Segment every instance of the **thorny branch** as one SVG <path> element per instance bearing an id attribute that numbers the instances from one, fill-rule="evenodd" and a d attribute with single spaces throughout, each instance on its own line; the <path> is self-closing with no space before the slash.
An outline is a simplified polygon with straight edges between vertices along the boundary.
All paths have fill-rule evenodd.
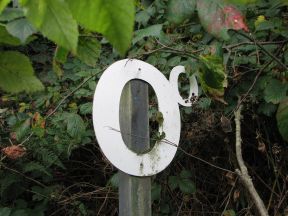
<path id="1" fill-rule="evenodd" d="M 270 57 L 276 62 L 283 68 L 286 70 L 288 70 L 288 68 L 284 63 L 279 60 L 279 58 L 278 58 L 268 51 L 267 50 L 263 45 L 246 34 L 240 32 L 238 31 L 234 31 L 237 33 L 242 36 L 246 38 L 257 45 L 262 51 Z M 284 43 L 288 42 L 286 41 L 288 40 L 284 41 Z"/>
<path id="2" fill-rule="evenodd" d="M 238 110 L 243 101 L 244 101 L 253 89 L 256 83 L 260 76 L 263 72 L 274 60 L 275 59 L 272 59 L 264 65 L 258 72 L 255 77 L 252 84 L 251 85 L 248 90 L 241 99 L 238 104 L 235 110 Z M 288 42 L 288 40 L 285 41 L 284 40 L 277 52 L 275 56 L 276 56 L 277 59 L 277 57 L 286 43 Z"/>

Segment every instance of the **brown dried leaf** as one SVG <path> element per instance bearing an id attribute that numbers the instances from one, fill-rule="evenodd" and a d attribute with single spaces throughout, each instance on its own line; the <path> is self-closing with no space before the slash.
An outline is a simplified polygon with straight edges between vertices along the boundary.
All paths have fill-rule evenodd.
<path id="1" fill-rule="evenodd" d="M 228 117 L 222 116 L 221 115 L 221 120 L 220 118 L 222 130 L 226 133 L 232 132 L 232 128 L 230 119 L 226 118 Z"/>
<path id="2" fill-rule="evenodd" d="M 20 158 L 26 154 L 26 148 L 21 145 L 14 145 L 4 148 L 1 150 L 3 154 L 7 156 L 9 158 L 14 160 Z"/>

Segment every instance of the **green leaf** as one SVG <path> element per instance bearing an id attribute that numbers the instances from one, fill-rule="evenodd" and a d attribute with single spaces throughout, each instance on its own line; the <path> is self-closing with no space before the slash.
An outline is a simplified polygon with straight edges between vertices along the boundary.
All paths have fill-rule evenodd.
<path id="1" fill-rule="evenodd" d="M 192 176 L 191 172 L 187 170 L 182 170 L 180 174 L 180 176 L 182 179 L 187 178 L 191 178 Z"/>
<path id="2" fill-rule="evenodd" d="M 81 137 L 85 131 L 85 125 L 83 119 L 77 114 L 73 113 L 69 113 L 67 116 L 68 118 L 66 119 L 67 123 L 67 130 L 68 134 L 72 137 Z"/>
<path id="3" fill-rule="evenodd" d="M 10 216 L 12 209 L 8 208 L 9 207 L 3 207 L 5 208 L 0 208 L 0 215 L 3 216 Z"/>
<path id="4" fill-rule="evenodd" d="M 211 104 L 211 102 L 212 102 L 210 98 L 204 97 L 205 98 L 200 98 L 198 102 L 197 101 L 197 106 L 200 108 L 205 110 L 209 108 Z"/>
<path id="5" fill-rule="evenodd" d="M 227 5 L 223 2 L 219 0 L 200 0 L 202 1 L 197 1 L 197 5 L 198 15 L 201 23 L 207 32 L 219 39 L 225 40 L 229 40 L 230 38 L 228 31 L 230 29 L 238 30 L 242 29 L 248 32 L 248 28 L 244 22 L 244 18 L 240 11 L 235 8 L 235 7 L 231 5 Z"/>
<path id="6" fill-rule="evenodd" d="M 41 26 L 43 22 L 45 15 L 47 7 L 47 5 L 46 0 L 19 0 L 20 3 L 25 10 L 25 14 L 29 21 L 30 20 L 33 24 L 34 26 L 39 29 Z"/>
<path id="7" fill-rule="evenodd" d="M 124 55 L 131 43 L 134 23 L 135 10 L 134 7 L 134 0 L 73 0 L 67 0 L 71 10 L 76 20 L 86 28 L 90 30 L 98 32 L 104 35 L 114 47 L 118 50 L 120 54 Z"/>
<path id="8" fill-rule="evenodd" d="M 10 0 L 0 0 L 0 14 L 4 9 L 10 2 Z"/>
<path id="9" fill-rule="evenodd" d="M 286 97 L 287 89 L 288 89 L 288 85 L 286 84 L 284 84 L 280 81 L 272 78 L 272 79 L 269 80 L 267 85 L 264 91 L 264 98 L 267 103 L 269 103 L 278 104 L 280 101 Z"/>
<path id="10" fill-rule="evenodd" d="M 171 189 L 172 190 L 176 189 L 179 185 L 179 177 L 175 176 L 169 176 L 168 182 L 169 186 Z"/>
<path id="11" fill-rule="evenodd" d="M 196 1 L 194 0 L 180 0 L 182 1 L 176 0 L 169 0 L 167 10 L 167 20 L 172 23 L 176 24 L 180 24 L 182 23 L 186 20 L 190 18 L 191 18 L 194 13 L 196 4 Z"/>
<path id="12" fill-rule="evenodd" d="M 118 172 L 114 174 L 113 174 L 108 181 L 107 185 L 110 186 L 111 186 L 116 189 L 117 188 L 119 187 L 119 173 Z"/>
<path id="13" fill-rule="evenodd" d="M 182 192 L 187 194 L 191 194 L 196 192 L 196 187 L 193 181 L 189 179 L 185 178 L 187 179 L 181 179 L 179 182 L 179 187 Z"/>
<path id="14" fill-rule="evenodd" d="M 270 116 L 271 118 L 272 114 L 274 114 L 277 109 L 277 105 L 270 103 L 268 103 L 264 102 L 260 104 L 257 110 L 258 113 L 261 113 L 267 116 Z"/>
<path id="15" fill-rule="evenodd" d="M 21 43 L 19 39 L 14 37 L 10 34 L 7 32 L 9 31 L 7 31 L 5 26 L 0 25 L 0 44 L 5 44 L 13 46 L 17 46 L 21 45 Z"/>
<path id="16" fill-rule="evenodd" d="M 27 210 L 28 209 L 17 209 L 13 211 L 11 215 L 12 216 L 29 216 L 29 214 Z"/>
<path id="17" fill-rule="evenodd" d="M 80 105 L 79 109 L 80 107 L 80 114 L 84 115 L 88 114 L 92 114 L 92 109 L 93 103 L 91 102 L 90 102 Z"/>
<path id="18" fill-rule="evenodd" d="M 277 121 L 278 128 L 284 140 L 288 142 L 288 97 L 287 97 L 281 101 L 277 111 L 276 117 Z"/>
<path id="19" fill-rule="evenodd" d="M 214 97 L 219 98 L 223 97 L 224 93 L 224 87 L 227 87 L 227 76 L 225 72 L 223 63 L 222 58 L 221 58 L 217 56 L 212 55 L 208 56 L 200 56 L 201 65 L 199 69 L 199 80 L 201 84 L 202 89 L 211 96 Z"/>
<path id="20" fill-rule="evenodd" d="M 226 210 L 223 214 L 223 216 L 236 216 L 236 215 L 235 211 L 230 209 L 231 210 Z"/>
<path id="21" fill-rule="evenodd" d="M 263 21 L 257 25 L 256 24 L 255 30 L 258 31 L 262 31 L 274 29 L 275 25 L 273 22 L 266 20 Z"/>
<path id="22" fill-rule="evenodd" d="M 25 121 L 21 122 L 21 124 L 17 125 L 16 129 L 15 127 L 16 139 L 19 141 L 27 134 L 30 128 L 30 119 L 26 119 Z"/>
<path id="23" fill-rule="evenodd" d="M 27 38 L 36 32 L 36 28 L 35 30 L 34 28 L 26 18 L 20 18 L 22 19 L 17 19 L 10 22 L 6 25 L 6 28 L 8 32 L 12 35 L 17 38 L 24 44 Z"/>
<path id="24" fill-rule="evenodd" d="M 239 4 L 244 5 L 253 4 L 259 1 L 257 0 L 225 0 L 226 2 L 234 4 Z"/>
<path id="25" fill-rule="evenodd" d="M 17 93 L 22 91 L 31 92 L 39 91 L 44 89 L 44 87 L 38 78 L 34 75 L 34 71 L 30 61 L 26 56 L 18 52 L 14 51 L 6 51 L 4 52 L 0 52 L 0 74 L 1 78 L 0 81 L 0 87 L 5 91 L 13 93 Z"/>
<path id="26" fill-rule="evenodd" d="M 152 37 L 150 36 L 160 37 L 160 35 L 162 30 L 162 26 L 164 25 L 160 24 L 155 24 L 157 25 L 153 25 L 148 27 L 144 29 L 142 29 L 135 31 L 135 35 L 132 42 L 134 44 L 141 40 L 142 39 L 146 37 Z"/>
<path id="27" fill-rule="evenodd" d="M 59 46 L 57 46 L 55 50 L 54 57 L 54 59 L 52 59 L 60 63 L 64 64 L 66 62 L 69 51 L 64 48 Z"/>
<path id="28" fill-rule="evenodd" d="M 0 21 L 3 21 L 8 22 L 18 18 L 24 17 L 24 13 L 22 9 L 20 8 L 6 8 L 0 15 Z"/>
<path id="29" fill-rule="evenodd" d="M 47 169 L 41 164 L 37 162 L 32 161 L 30 162 L 25 164 L 23 168 L 23 172 L 25 173 L 35 171 L 41 172 L 49 176 L 52 176 L 51 173 L 47 172 Z"/>
<path id="30" fill-rule="evenodd" d="M 153 185 L 152 183 L 151 194 L 151 201 L 153 202 L 155 200 L 160 200 L 161 196 L 161 185 L 159 184 L 154 183 Z"/>
<path id="31" fill-rule="evenodd" d="M 99 58 L 101 51 L 101 45 L 97 39 L 92 37 L 80 37 L 79 40 L 78 48 L 77 53 L 77 57 L 86 64 L 95 68 L 97 60 Z"/>
<path id="32" fill-rule="evenodd" d="M 18 183 L 22 181 L 23 181 L 23 179 L 15 174 L 11 173 L 5 173 L 5 175 L 1 175 L 0 184 L 1 182 L 0 187 L 0 192 L 1 196 L 5 193 L 3 192 L 8 192 L 12 185 L 16 184 L 14 183 Z"/>
<path id="33" fill-rule="evenodd" d="M 53 71 L 60 77 L 63 75 L 63 71 L 61 63 L 62 64 L 64 64 L 66 62 L 69 51 L 63 47 L 57 46 L 55 50 L 55 51 L 52 64 L 53 67 Z"/>
<path id="34" fill-rule="evenodd" d="M 26 13 L 28 20 L 45 36 L 59 45 L 75 53 L 76 53 L 78 40 L 78 29 L 77 22 L 73 18 L 70 10 L 68 6 L 65 1 L 61 0 L 28 0 L 24 5 L 27 12 Z"/>

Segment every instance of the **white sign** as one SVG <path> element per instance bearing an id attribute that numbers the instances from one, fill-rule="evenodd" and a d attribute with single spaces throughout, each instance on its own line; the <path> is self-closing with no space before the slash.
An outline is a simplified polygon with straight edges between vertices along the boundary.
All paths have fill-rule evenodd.
<path id="1" fill-rule="evenodd" d="M 97 139 L 101 149 L 107 158 L 115 167 L 128 174 L 136 176 L 151 176 L 165 169 L 170 164 L 176 153 L 180 137 L 181 123 L 178 103 L 184 106 L 191 106 L 191 96 L 198 96 L 198 86 L 194 75 L 190 81 L 190 89 L 189 98 L 185 100 L 180 96 L 178 88 L 178 75 L 185 72 L 184 66 L 175 66 L 171 72 L 169 82 L 160 71 L 153 66 L 140 60 L 130 59 L 124 59 L 114 63 L 106 69 L 98 82 L 94 96 L 93 107 L 93 124 Z M 142 154 L 138 154 L 130 150 L 125 144 L 120 133 L 119 110 L 121 94 L 125 84 L 134 79 L 144 80 L 152 86 L 156 94 L 158 101 L 158 109 L 163 115 L 164 122 L 161 128 L 159 127 L 160 134 L 165 131 L 165 140 L 157 142 L 153 148 L 149 152 Z"/>

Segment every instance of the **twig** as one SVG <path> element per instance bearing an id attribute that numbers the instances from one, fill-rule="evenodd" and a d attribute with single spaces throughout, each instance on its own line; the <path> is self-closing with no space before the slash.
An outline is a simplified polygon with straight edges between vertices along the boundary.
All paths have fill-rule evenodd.
<path id="1" fill-rule="evenodd" d="M 259 70 L 254 79 L 252 84 L 251 85 L 248 90 L 240 100 L 238 103 L 238 104 L 234 111 L 235 113 L 235 110 L 238 110 L 243 101 L 244 101 L 253 89 L 256 83 L 260 76 L 263 72 L 273 61 L 273 59 L 271 60 L 267 63 Z M 278 50 L 276 54 L 276 58 L 278 56 L 285 44 L 288 40 L 286 41 L 284 41 L 281 46 Z M 256 42 L 255 40 L 254 45 Z"/>
<path id="2" fill-rule="evenodd" d="M 193 54 L 196 53 L 197 53 L 203 50 L 205 49 L 203 49 L 197 50 L 189 52 L 190 51 L 185 50 L 181 50 L 174 48 L 168 46 L 160 42 L 159 40 L 155 39 L 158 44 L 162 46 L 162 47 L 174 52 L 179 54 L 183 54 L 189 57 L 193 58 L 197 60 L 199 60 L 199 57 Z"/>
<path id="3" fill-rule="evenodd" d="M 206 164 L 215 168 L 226 172 L 234 173 L 236 173 L 232 171 L 218 166 L 211 163 L 189 153 L 179 146 L 172 142 L 166 139 L 162 139 L 161 142 L 167 144 L 168 144 L 177 148 L 185 154 L 190 157 L 200 161 Z M 140 138 L 143 139 L 149 139 L 149 138 L 140 136 L 133 134 L 128 133 L 124 134 L 127 135 Z M 120 133 L 124 133 L 119 130 L 111 127 L 109 126 L 106 127 L 109 129 Z M 151 139 L 155 141 L 159 141 L 160 140 L 156 139 L 151 138 Z"/>
<path id="4" fill-rule="evenodd" d="M 247 45 L 255 45 L 255 42 L 245 41 L 247 42 L 243 42 L 239 43 L 226 46 L 222 47 L 226 49 L 231 49 L 236 48 L 240 46 Z M 264 45 L 279 44 L 287 43 L 288 41 L 288 40 L 285 40 L 281 41 L 262 41 L 264 42 L 258 41 L 258 44 Z"/>
<path id="5" fill-rule="evenodd" d="M 106 202 L 108 197 L 109 191 L 110 193 L 110 188 L 109 188 L 107 193 L 106 194 L 105 198 L 98 211 L 97 216 L 101 214 L 100 213 Z"/>
<path id="6" fill-rule="evenodd" d="M 254 39 L 249 36 L 248 35 L 243 33 L 239 31 L 235 31 L 235 32 L 248 39 L 252 42 L 256 44 L 261 50 L 269 56 L 275 61 L 282 67 L 286 70 L 288 70 L 288 67 L 275 56 L 273 54 L 266 50 L 266 48 L 259 43 L 260 42 L 254 41 Z M 284 41 L 285 43 L 288 41 Z"/>
<path id="7" fill-rule="evenodd" d="M 240 121 L 241 117 L 241 110 L 242 106 L 240 106 L 238 110 L 235 113 L 236 136 L 236 156 L 238 163 L 240 169 L 235 170 L 237 174 L 240 178 L 242 182 L 250 194 L 260 215 L 263 216 L 268 216 L 268 214 L 267 209 L 266 209 L 262 199 L 261 199 L 254 186 L 250 176 L 249 176 L 247 168 L 245 164 L 242 156 L 241 141 L 241 125 Z"/>
<path id="8" fill-rule="evenodd" d="M 179 208 L 176 216 L 180 216 L 182 207 L 184 202 L 183 203 L 183 199 L 182 201 Z"/>
<path id="9" fill-rule="evenodd" d="M 224 215 L 230 201 L 231 197 L 231 195 L 236 184 L 235 184 L 231 187 L 230 191 L 228 195 L 227 201 L 223 211 L 222 210 L 221 216 L 223 216 Z M 238 176 L 236 180 L 235 182 L 237 182 L 238 178 Z"/>
<path id="10" fill-rule="evenodd" d="M 72 95 L 78 90 L 91 79 L 98 74 L 97 72 L 96 74 L 94 74 L 90 76 L 81 83 L 72 91 L 65 96 L 58 104 L 54 109 L 54 110 L 50 112 L 46 117 L 45 115 L 45 119 L 46 119 L 53 115 L 60 107 L 65 101 L 66 99 Z M 100 72 L 99 73 L 100 73 L 104 71 L 106 68 L 104 69 Z"/>
<path id="11" fill-rule="evenodd" d="M 2 163 L 1 166 L 6 169 L 13 172 L 18 174 L 31 181 L 39 185 L 44 188 L 48 187 L 47 186 L 40 182 L 34 179 L 27 176 L 19 171 L 8 167 Z"/>
<path id="12" fill-rule="evenodd" d="M 68 93 L 65 97 L 63 97 L 56 107 L 47 115 L 43 118 L 46 120 L 54 114 L 68 98 L 72 95 L 78 90 L 91 79 L 98 74 L 104 71 L 108 67 L 106 67 L 99 72 L 90 76 L 87 78 L 81 83 L 72 91 Z M 34 132 L 31 132 L 25 139 L 25 140 L 21 142 L 21 146 L 22 145 L 28 141 L 30 140 L 30 139 L 34 134 Z"/>

